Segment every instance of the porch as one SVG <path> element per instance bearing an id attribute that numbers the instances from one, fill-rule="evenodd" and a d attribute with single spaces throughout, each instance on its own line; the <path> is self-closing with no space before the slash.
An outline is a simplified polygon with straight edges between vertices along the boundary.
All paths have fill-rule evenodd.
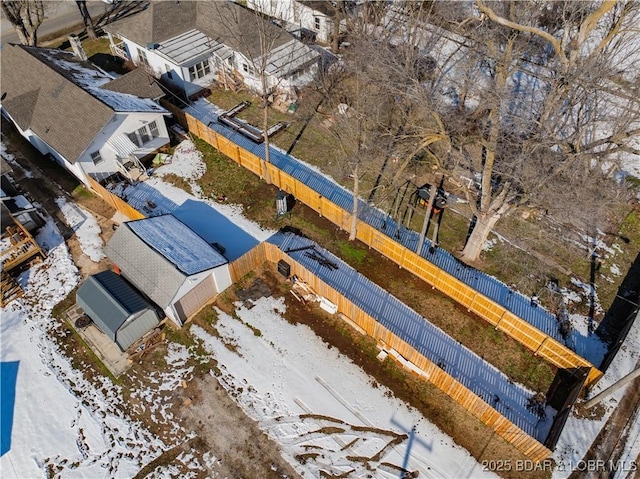
<path id="1" fill-rule="evenodd" d="M 110 49 L 113 56 L 119 57 L 125 60 L 125 61 L 129 61 L 130 59 L 124 42 L 115 43 L 112 40 L 110 44 Z"/>

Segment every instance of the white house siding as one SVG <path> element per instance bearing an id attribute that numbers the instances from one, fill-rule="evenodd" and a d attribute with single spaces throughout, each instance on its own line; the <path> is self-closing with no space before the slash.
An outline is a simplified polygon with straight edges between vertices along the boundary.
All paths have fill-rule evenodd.
<path id="1" fill-rule="evenodd" d="M 247 0 L 247 7 L 260 12 L 287 22 L 292 28 L 305 29 L 315 33 L 317 41 L 324 43 L 328 43 L 331 39 L 333 28 L 334 20 L 324 14 L 294 0 Z M 341 31 L 346 28 L 346 21 L 341 21 Z M 316 18 L 319 22 L 319 28 L 316 28 Z"/>
<path id="2" fill-rule="evenodd" d="M 161 78 L 169 83 L 185 92 L 187 97 L 196 93 L 215 81 L 215 63 L 210 55 L 207 55 L 193 59 L 183 65 L 176 64 L 174 61 L 156 50 L 150 50 L 142 47 L 130 40 L 122 38 L 131 59 L 135 63 L 139 66 L 145 65 L 140 61 L 139 50 L 145 50 L 147 60 L 148 70 L 156 76 Z M 203 61 L 209 61 L 212 69 L 212 73 L 194 81 L 191 80 L 188 68 Z M 167 73 L 172 73 L 170 79 Z"/>
<path id="3" fill-rule="evenodd" d="M 232 285 L 232 279 L 230 273 L 229 266 L 230 265 L 226 264 L 214 269 L 212 274 L 213 274 L 214 279 L 218 293 L 222 292 L 230 286 Z"/>
<path id="4" fill-rule="evenodd" d="M 247 0 L 247 8 L 263 13 L 272 17 L 280 19 L 290 23 L 294 23 L 294 11 L 293 6 L 295 2 L 292 0 Z"/>
<path id="5" fill-rule="evenodd" d="M 38 150 L 41 154 L 45 155 L 50 154 L 54 160 L 86 185 L 89 186 L 88 180 L 81 167 L 79 164 L 70 162 L 30 129 L 22 130 L 18 125 L 4 109 L 2 113 L 8 117 L 21 135 Z"/>
<path id="6" fill-rule="evenodd" d="M 178 325 L 181 326 L 182 322 L 176 310 L 175 305 L 179 302 L 196 287 L 201 284 L 204 280 L 212 277 L 214 282 L 216 291 L 214 295 L 208 299 L 212 299 L 215 295 L 220 293 L 230 286 L 232 282 L 228 263 L 217 267 L 188 277 L 178 290 L 171 302 L 171 304 L 164 309 L 165 314 Z"/>
<path id="7" fill-rule="evenodd" d="M 78 160 L 81 169 L 86 175 L 90 174 L 99 180 L 108 176 L 120 170 L 118 163 L 118 155 L 107 142 L 118 135 L 127 134 L 138 130 L 154 120 L 158 128 L 159 136 L 144 144 L 133 153 L 136 157 L 141 158 L 153 152 L 170 141 L 163 114 L 155 112 L 140 112 L 138 113 L 116 113 L 112 119 L 93 140 Z M 96 166 L 92 160 L 91 154 L 98 150 L 103 161 Z"/>

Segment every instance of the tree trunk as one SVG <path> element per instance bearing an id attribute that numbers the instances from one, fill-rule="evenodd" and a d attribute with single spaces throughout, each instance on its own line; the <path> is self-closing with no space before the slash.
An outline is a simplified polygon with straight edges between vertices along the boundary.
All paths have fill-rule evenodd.
<path id="1" fill-rule="evenodd" d="M 263 112 L 263 132 L 265 151 L 264 179 L 267 184 L 272 184 L 271 180 L 269 167 L 270 161 L 270 144 L 269 137 L 267 133 L 269 126 L 268 97 L 266 75 L 263 68 L 261 71 L 261 77 Z"/>
<path id="2" fill-rule="evenodd" d="M 76 0 L 76 3 L 80 11 L 87 34 L 89 38 L 94 40 L 98 38 L 96 33 L 95 28 L 86 4 L 86 0 Z"/>
<path id="3" fill-rule="evenodd" d="M 502 216 L 499 212 L 492 215 L 486 215 L 482 217 L 478 217 L 475 225 L 468 239 L 462 252 L 462 259 L 467 262 L 474 262 L 478 260 L 489 235 L 497 222 Z"/>
<path id="4" fill-rule="evenodd" d="M 354 177 L 353 200 L 353 207 L 349 237 L 349 241 L 353 241 L 356 239 L 357 231 L 358 212 L 359 200 L 359 159 L 357 159 L 353 173 Z"/>
<path id="5" fill-rule="evenodd" d="M 339 48 L 340 29 L 341 15 L 342 1 L 344 0 L 339 0 L 335 6 L 335 10 L 333 22 L 333 29 L 332 48 L 334 54 L 338 54 Z"/>

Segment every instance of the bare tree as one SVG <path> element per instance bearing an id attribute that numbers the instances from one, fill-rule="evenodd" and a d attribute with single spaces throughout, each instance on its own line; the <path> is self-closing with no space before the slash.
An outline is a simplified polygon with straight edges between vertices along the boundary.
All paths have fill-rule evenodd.
<path id="1" fill-rule="evenodd" d="M 85 28 L 87 34 L 90 39 L 98 39 L 93 21 L 87 8 L 87 0 L 76 0 L 76 3 L 81 14 Z"/>
<path id="2" fill-rule="evenodd" d="M 262 12 L 249 10 L 236 4 L 225 2 L 212 2 L 216 13 L 223 21 L 219 24 L 224 30 L 223 34 L 235 44 L 244 58 L 239 61 L 248 63 L 243 65 L 245 77 L 257 77 L 258 83 L 256 91 L 260 96 L 263 113 L 262 126 L 265 150 L 265 163 L 262 175 L 267 183 L 271 183 L 268 165 L 270 161 L 270 140 L 267 132 L 269 128 L 269 112 L 270 98 L 282 83 L 283 77 L 293 75 L 295 71 L 284 72 L 279 70 L 287 68 L 299 57 L 304 58 L 310 50 L 286 31 L 273 23 L 269 14 L 271 8 L 276 9 L 277 5 L 272 2 L 262 6 Z M 304 67 L 304 61 L 299 66 Z"/>
<path id="3" fill-rule="evenodd" d="M 21 43 L 25 45 L 33 46 L 37 46 L 37 31 L 40 26 L 46 17 L 47 9 L 44 0 L 1 0 L 2 11 L 8 20 L 13 26 Z"/>
<path id="4" fill-rule="evenodd" d="M 638 5 L 632 2 L 556 2 L 550 5 L 533 2 L 493 2 L 490 6 L 479 0 L 476 4 L 478 14 L 459 23 L 459 32 L 464 38 L 466 58 L 450 71 L 438 70 L 438 78 L 422 92 L 439 121 L 429 125 L 431 137 L 441 135 L 440 139 L 432 145 L 438 154 L 452 160 L 442 162 L 452 173 L 469 177 L 465 192 L 474 216 L 471 232 L 463 250 L 463 260 L 476 261 L 488 236 L 499 220 L 521 206 L 533 206 L 582 221 L 579 227 L 592 228 L 606 219 L 606 207 L 621 199 L 619 185 L 607 177 L 622 154 L 639 155 L 632 142 L 640 136 L 640 103 L 632 87 L 634 79 L 618 67 L 624 61 L 630 73 L 637 72 L 639 60 L 632 46 L 637 39 Z M 571 201 L 581 200 L 574 208 Z M 455 98 L 444 93 L 450 90 Z"/>

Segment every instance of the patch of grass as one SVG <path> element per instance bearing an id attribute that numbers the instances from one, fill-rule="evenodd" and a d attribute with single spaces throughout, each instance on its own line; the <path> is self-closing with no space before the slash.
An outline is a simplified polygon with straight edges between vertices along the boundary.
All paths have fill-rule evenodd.
<path id="1" fill-rule="evenodd" d="M 110 43 L 108 38 L 99 38 L 94 40 L 88 39 L 83 40 L 82 43 L 83 48 L 88 58 L 90 58 L 97 54 L 102 54 L 111 55 Z"/>
<path id="2" fill-rule="evenodd" d="M 340 250 L 342 258 L 351 263 L 361 264 L 367 257 L 368 250 L 361 247 L 351 242 L 339 241 L 338 246 Z"/>
<path id="3" fill-rule="evenodd" d="M 189 182 L 183 178 L 175 174 L 170 173 L 163 176 L 163 180 L 177 187 L 186 191 L 191 191 L 191 188 Z"/>
<path id="4" fill-rule="evenodd" d="M 72 193 L 72 195 L 75 199 L 79 200 L 89 198 L 93 198 L 95 195 L 83 185 L 80 185 L 74 189 Z"/>

